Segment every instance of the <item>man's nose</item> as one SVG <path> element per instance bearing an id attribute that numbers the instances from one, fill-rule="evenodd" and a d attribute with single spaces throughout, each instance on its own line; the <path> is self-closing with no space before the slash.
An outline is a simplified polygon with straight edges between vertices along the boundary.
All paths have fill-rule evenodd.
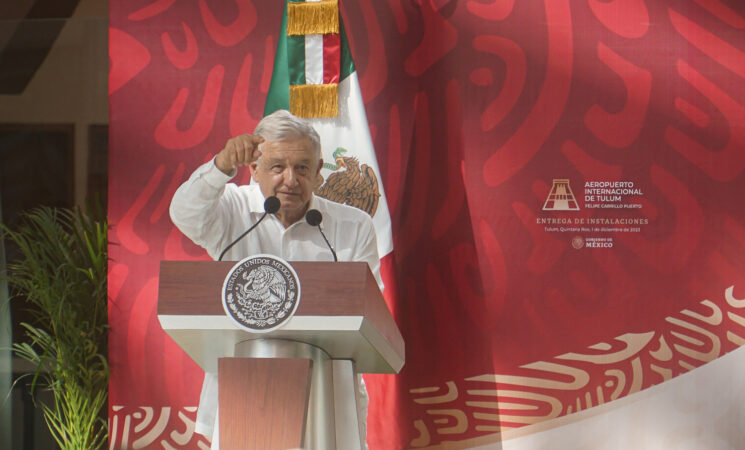
<path id="1" fill-rule="evenodd" d="M 288 167 L 285 171 L 284 176 L 284 184 L 289 187 L 293 187 L 297 185 L 298 184 L 297 175 L 293 169 Z"/>

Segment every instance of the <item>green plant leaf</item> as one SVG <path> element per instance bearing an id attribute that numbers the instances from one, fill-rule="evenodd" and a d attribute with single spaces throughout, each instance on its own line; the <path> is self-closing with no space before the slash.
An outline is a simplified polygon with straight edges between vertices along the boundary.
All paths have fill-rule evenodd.
<path id="1" fill-rule="evenodd" d="M 40 404 L 48 428 L 61 449 L 94 449 L 104 447 L 108 436 L 107 422 L 102 416 L 107 400 L 109 369 L 107 361 L 107 223 L 81 210 L 57 209 L 41 207 L 24 213 L 22 223 L 12 230 L 0 223 L 1 236 L 17 248 L 22 257 L 8 264 L 8 280 L 14 302 L 21 302 L 31 315 L 30 323 L 23 323 L 24 337 L 13 345 L 14 354 L 34 365 L 35 371 L 30 376 L 32 391 L 42 388 L 52 391 L 53 405 Z"/>

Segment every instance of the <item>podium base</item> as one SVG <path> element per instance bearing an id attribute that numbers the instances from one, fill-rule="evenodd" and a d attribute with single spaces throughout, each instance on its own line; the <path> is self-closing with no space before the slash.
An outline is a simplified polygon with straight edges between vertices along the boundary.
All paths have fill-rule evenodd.
<path id="1" fill-rule="evenodd" d="M 219 446 L 221 450 L 238 450 L 251 449 L 282 450 L 301 447 L 303 442 L 303 431 L 309 386 L 311 360 L 295 358 L 274 358 L 270 359 L 248 358 L 219 358 L 218 363 L 219 396 Z"/>
<path id="2" fill-rule="evenodd" d="M 277 339 L 252 339 L 240 342 L 235 347 L 235 358 L 247 358 L 253 360 L 270 359 L 311 360 L 310 387 L 307 397 L 303 430 L 297 432 L 302 434 L 302 448 L 308 450 L 355 450 L 364 448 L 361 432 L 357 393 L 358 389 L 356 371 L 352 360 L 332 360 L 327 353 L 318 347 L 297 341 Z M 289 374 L 291 379 L 304 377 L 300 368 L 296 374 Z M 284 427 L 291 424 L 276 423 L 276 427 Z M 224 416 L 221 409 L 220 417 L 222 422 Z M 285 428 L 285 432 L 291 431 Z"/>

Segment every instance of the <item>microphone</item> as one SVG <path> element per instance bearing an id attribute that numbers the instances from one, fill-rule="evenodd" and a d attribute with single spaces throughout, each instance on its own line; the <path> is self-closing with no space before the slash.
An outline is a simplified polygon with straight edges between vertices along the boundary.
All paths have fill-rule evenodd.
<path id="1" fill-rule="evenodd" d="M 279 199 L 275 196 L 270 196 L 265 199 L 264 206 L 265 211 L 258 221 L 225 248 L 221 253 L 217 261 L 221 261 L 225 253 L 263 221 L 267 214 L 273 214 L 277 212 L 280 207 L 280 203 Z"/>
<path id="2" fill-rule="evenodd" d="M 313 209 L 307 210 L 306 217 L 306 221 L 309 225 L 318 227 L 318 229 L 331 252 L 333 256 L 335 262 L 338 262 L 337 255 L 335 251 L 331 245 L 320 227 L 320 223 L 322 222 L 322 215 L 319 210 Z"/>

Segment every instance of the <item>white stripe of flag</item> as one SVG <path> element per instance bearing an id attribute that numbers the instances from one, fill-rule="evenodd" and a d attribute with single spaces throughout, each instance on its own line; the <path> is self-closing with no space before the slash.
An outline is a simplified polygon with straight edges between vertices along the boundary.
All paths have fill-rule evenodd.
<path id="1" fill-rule="evenodd" d="M 323 84 L 323 78 L 324 68 L 323 63 L 324 59 L 323 50 L 323 35 L 319 34 L 312 34 L 310 35 L 305 35 L 305 70 L 306 84 L 311 85 Z"/>

